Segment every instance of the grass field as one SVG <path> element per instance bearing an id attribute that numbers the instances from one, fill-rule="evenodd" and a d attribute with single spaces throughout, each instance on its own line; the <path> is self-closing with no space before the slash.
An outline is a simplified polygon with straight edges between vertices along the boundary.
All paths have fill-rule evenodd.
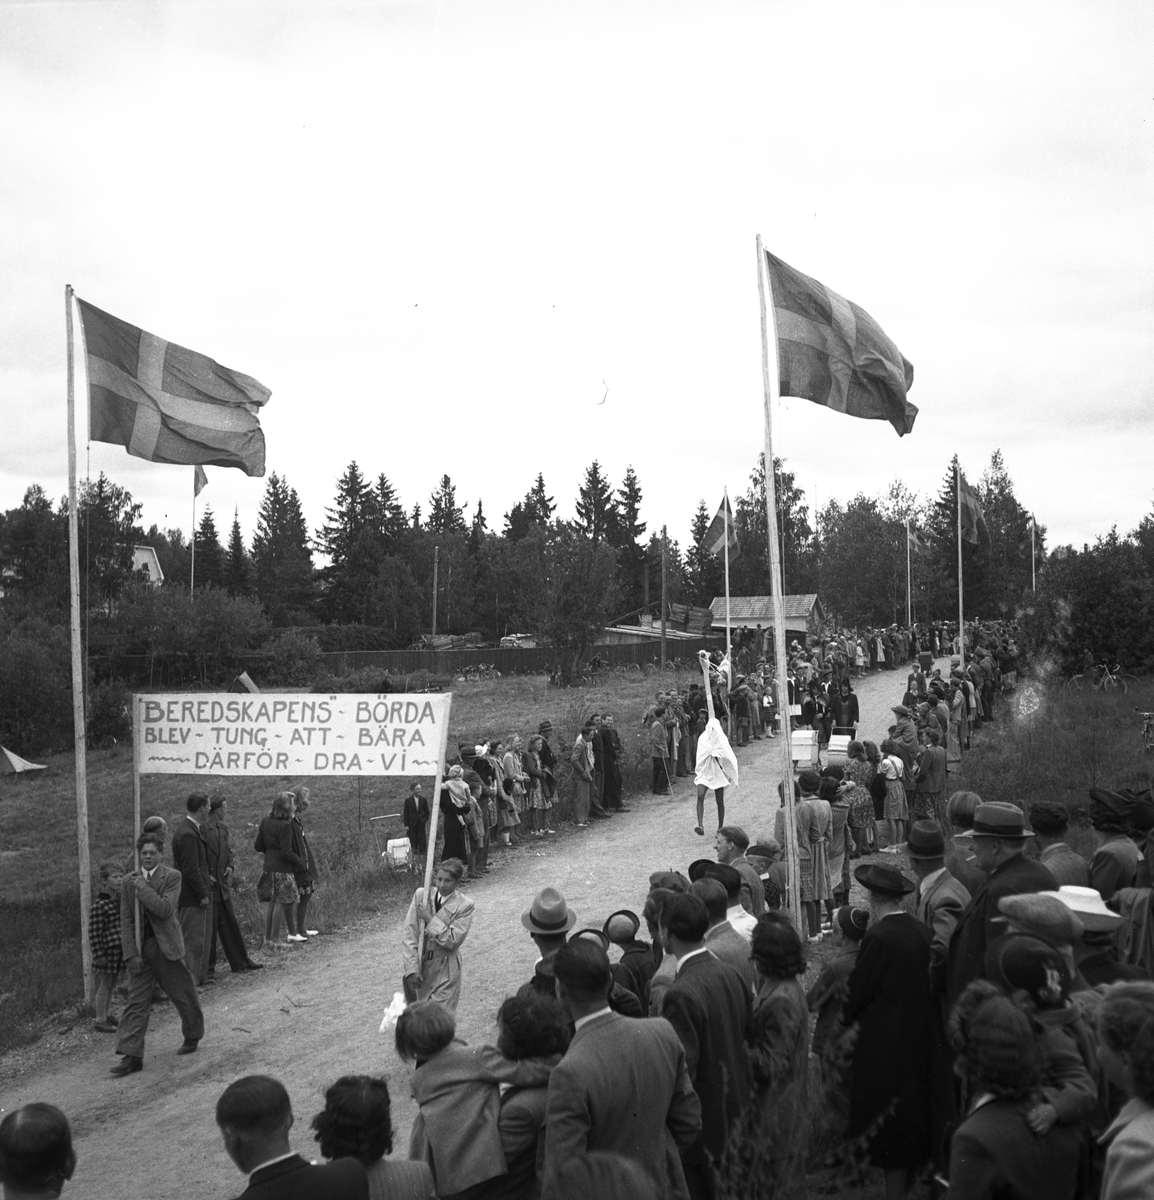
<path id="1" fill-rule="evenodd" d="M 73 757 L 61 754 L 47 760 L 48 769 L 36 778 L 5 777 L 0 788 L 0 1052 L 34 1039 L 50 1015 L 76 1009 L 81 999 L 77 836 Z M 625 794 L 646 785 L 649 760 L 641 745 L 640 717 L 658 687 L 686 687 L 696 674 L 670 672 L 614 676 L 597 685 L 560 691 L 542 677 L 518 677 L 454 685 L 449 747 L 518 732 L 527 738 L 546 717 L 553 722 L 552 746 L 563 761 L 588 713 L 613 711 L 626 752 L 622 764 Z M 413 886 L 409 875 L 396 876 L 381 866 L 369 818 L 399 812 L 410 781 L 404 778 L 354 780 L 325 777 L 312 779 L 307 829 L 324 878 L 310 913 L 327 930 L 343 929 L 379 911 L 385 897 Z M 274 794 L 301 779 L 156 776 L 142 779 L 142 816 L 158 813 L 172 823 L 183 814 L 185 796 L 195 786 L 219 787 L 229 795 L 229 822 L 240 880 L 234 906 L 251 941 L 263 930 L 263 916 L 254 895 L 261 857 L 250 849 L 258 822 L 268 813 Z M 87 766 L 91 862 L 94 871 L 105 858 L 124 860 L 131 851 L 133 796 L 131 748 L 89 753 Z M 568 806 L 567 770 L 562 769 L 561 815 Z M 400 834 L 399 820 L 388 827 Z"/>

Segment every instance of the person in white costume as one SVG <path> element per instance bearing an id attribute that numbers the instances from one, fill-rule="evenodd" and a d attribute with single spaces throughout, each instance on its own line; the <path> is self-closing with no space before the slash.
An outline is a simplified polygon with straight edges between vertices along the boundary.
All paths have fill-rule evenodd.
<path id="1" fill-rule="evenodd" d="M 738 764 L 725 732 L 715 715 L 711 685 L 709 657 L 707 651 L 700 651 L 698 656 L 702 667 L 709 715 L 707 725 L 698 738 L 695 772 L 695 782 L 697 786 L 697 824 L 694 832 L 704 837 L 704 804 L 706 792 L 711 789 L 715 796 L 719 830 L 724 824 L 724 793 L 726 787 L 735 788 L 738 782 Z M 728 660 L 722 663 L 722 671 L 727 670 Z"/>

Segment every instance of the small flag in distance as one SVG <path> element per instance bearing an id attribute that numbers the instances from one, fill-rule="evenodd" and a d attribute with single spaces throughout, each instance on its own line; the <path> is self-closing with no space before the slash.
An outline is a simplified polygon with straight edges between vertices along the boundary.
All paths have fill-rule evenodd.
<path id="1" fill-rule="evenodd" d="M 911 528 L 907 530 L 909 550 L 912 554 L 919 555 L 928 555 L 930 552 L 930 545 L 927 539 L 919 532 Z"/>
<path id="2" fill-rule="evenodd" d="M 265 475 L 265 442 L 257 414 L 272 393 L 252 377 L 222 366 L 206 356 L 156 337 L 77 298 L 84 333 L 89 391 L 89 439 L 124 446 L 129 454 L 149 461 L 183 465 L 214 465 L 240 468 L 252 477 Z"/>
<path id="3" fill-rule="evenodd" d="M 958 468 L 961 534 L 962 539 L 976 546 L 980 540 L 980 531 L 986 528 L 984 516 L 977 493 L 967 482 Z"/>
<path id="4" fill-rule="evenodd" d="M 733 515 L 727 495 L 725 495 L 717 513 L 706 530 L 699 544 L 700 548 L 703 552 L 715 557 L 721 556 L 726 546 L 726 531 L 728 530 L 729 559 L 737 556 L 739 548 L 733 521 Z"/>
<path id="5" fill-rule="evenodd" d="M 201 465 L 197 464 L 194 469 L 194 498 L 199 496 L 200 492 L 207 486 L 208 481 L 206 473 Z"/>

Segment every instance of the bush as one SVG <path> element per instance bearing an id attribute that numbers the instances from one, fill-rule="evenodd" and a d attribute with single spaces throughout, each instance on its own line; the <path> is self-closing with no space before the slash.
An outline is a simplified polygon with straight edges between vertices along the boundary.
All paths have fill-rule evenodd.
<path id="1" fill-rule="evenodd" d="M 287 629 L 275 637 L 264 647 L 269 660 L 266 669 L 268 684 L 295 686 L 310 684 L 317 676 L 322 666 L 322 649 L 314 638 L 294 629 Z"/>
<path id="2" fill-rule="evenodd" d="M 402 649 L 407 642 L 391 628 L 359 625 L 317 625 L 299 626 L 289 631 L 314 639 L 324 653 L 362 650 L 369 651 L 384 651 Z"/>
<path id="3" fill-rule="evenodd" d="M 67 633 L 63 628 L 49 625 L 36 618 L 29 618 L 8 630 L 0 644 L 0 742 L 22 755 L 67 747 L 73 739 L 70 648 Z"/>
<path id="4" fill-rule="evenodd" d="M 90 689 L 88 696 L 87 723 L 88 745 L 93 746 L 105 745 L 111 741 L 118 742 L 129 738 L 132 731 L 129 693 L 123 684 L 118 682 L 107 682 Z"/>

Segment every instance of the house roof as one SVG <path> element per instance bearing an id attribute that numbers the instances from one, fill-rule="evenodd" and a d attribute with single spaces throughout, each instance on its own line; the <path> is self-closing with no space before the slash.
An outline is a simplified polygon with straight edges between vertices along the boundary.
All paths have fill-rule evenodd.
<path id="1" fill-rule="evenodd" d="M 771 624 L 773 620 L 773 596 L 730 596 L 730 622 Z M 820 617 L 821 611 L 817 594 L 787 595 L 783 598 L 785 620 L 806 620 L 816 606 Z M 724 624 L 726 607 L 725 596 L 713 598 L 711 606 L 715 621 Z"/>

